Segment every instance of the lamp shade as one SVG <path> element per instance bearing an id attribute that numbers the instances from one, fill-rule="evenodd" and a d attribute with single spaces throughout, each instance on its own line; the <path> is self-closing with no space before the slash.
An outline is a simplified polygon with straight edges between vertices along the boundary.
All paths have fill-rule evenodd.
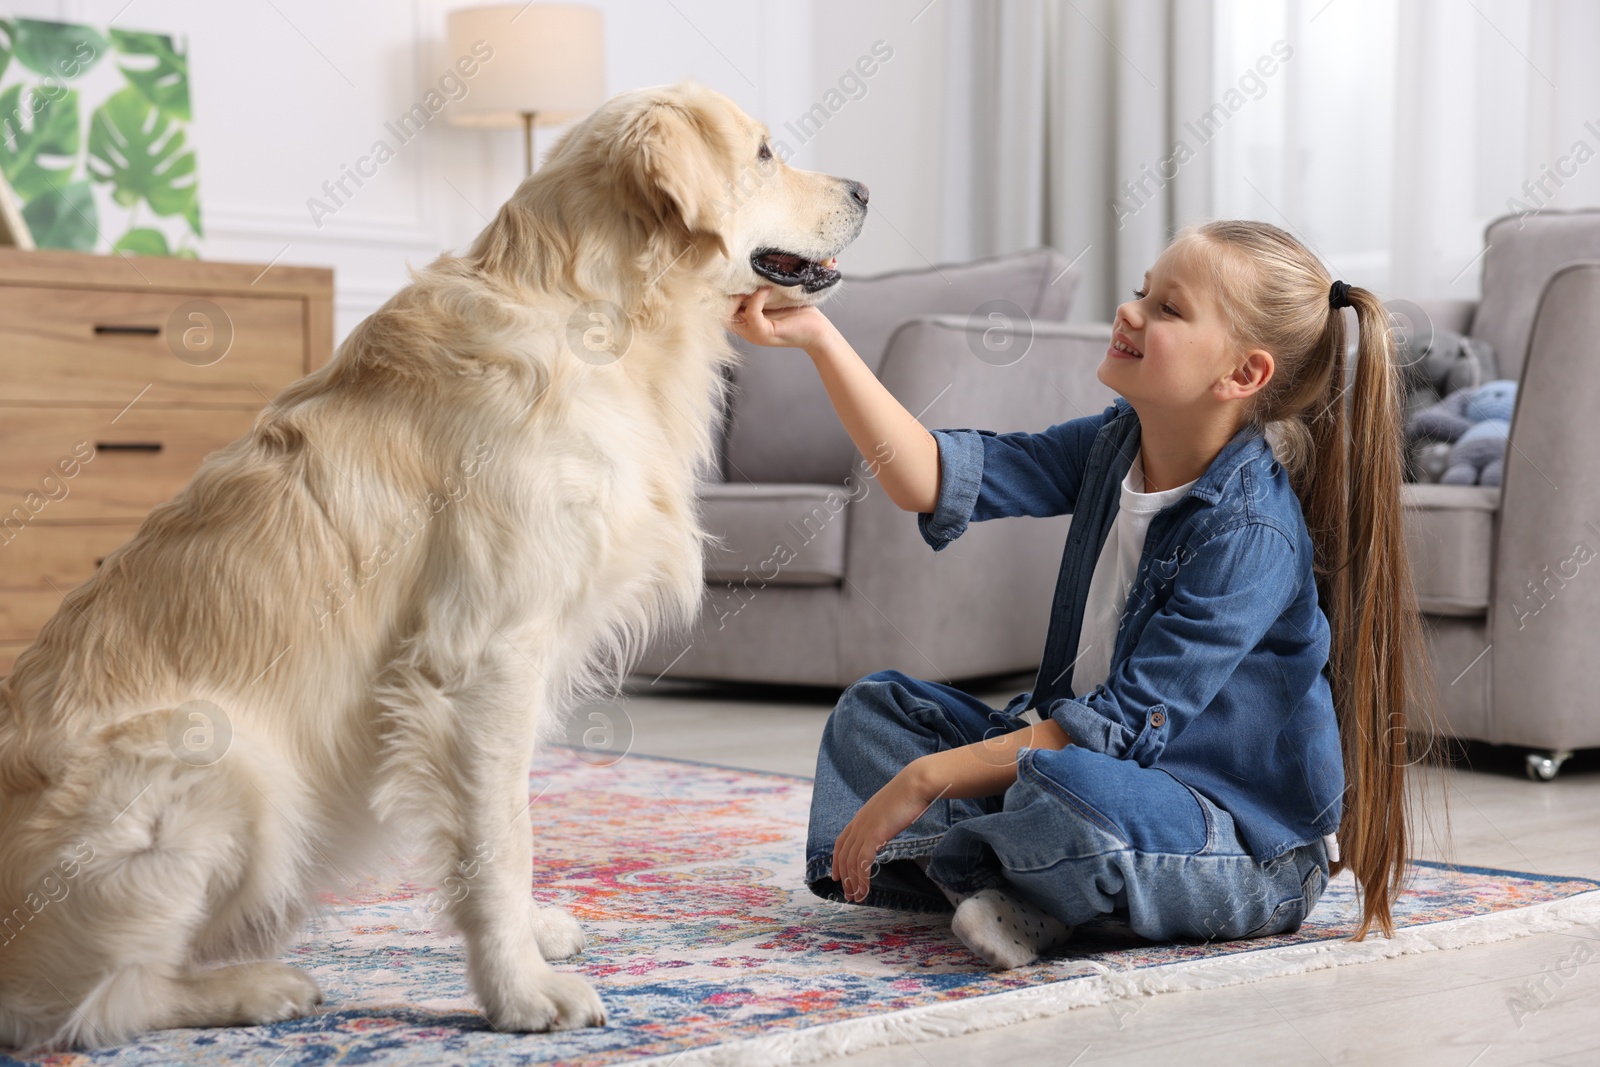
<path id="1" fill-rule="evenodd" d="M 450 11 L 446 20 L 451 57 L 472 56 L 482 53 L 480 41 L 494 50 L 491 57 L 482 61 L 467 95 L 449 108 L 450 120 L 457 125 L 491 127 L 522 125 L 525 114 L 535 114 L 540 125 L 563 123 L 587 114 L 605 100 L 605 64 L 602 11 L 581 5 L 533 3 L 478 6 Z"/>

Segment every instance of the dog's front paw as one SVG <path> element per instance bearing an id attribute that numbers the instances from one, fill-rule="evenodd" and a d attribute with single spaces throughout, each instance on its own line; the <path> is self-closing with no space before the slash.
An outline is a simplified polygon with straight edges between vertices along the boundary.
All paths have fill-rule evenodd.
<path id="1" fill-rule="evenodd" d="M 579 923 L 565 910 L 557 907 L 543 908 L 534 907 L 532 914 L 533 931 L 542 956 L 547 960 L 565 959 L 582 952 L 585 946 L 585 935 Z"/>
<path id="2" fill-rule="evenodd" d="M 606 1013 L 598 994 L 582 976 L 550 971 L 539 978 L 535 987 L 519 997 L 507 997 L 504 1002 L 486 1010 L 490 1022 L 497 1030 L 517 1032 L 543 1032 L 605 1025 Z"/>

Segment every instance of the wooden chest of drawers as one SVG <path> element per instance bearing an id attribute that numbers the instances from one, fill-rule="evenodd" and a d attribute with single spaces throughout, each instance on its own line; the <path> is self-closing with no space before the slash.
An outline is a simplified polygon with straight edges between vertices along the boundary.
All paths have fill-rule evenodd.
<path id="1" fill-rule="evenodd" d="M 323 269 L 0 249 L 0 675 L 4 675 L 69 589 L 87 578 L 104 555 L 133 535 L 145 513 L 183 487 L 206 454 L 244 434 L 254 417 L 281 388 L 326 362 L 333 353 L 332 271 Z"/>

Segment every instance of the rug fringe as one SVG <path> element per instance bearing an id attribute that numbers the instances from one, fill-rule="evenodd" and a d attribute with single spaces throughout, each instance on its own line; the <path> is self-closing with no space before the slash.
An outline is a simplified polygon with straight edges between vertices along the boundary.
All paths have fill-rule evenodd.
<path id="1" fill-rule="evenodd" d="M 1187 990 L 1209 989 L 1412 954 L 1487 944 L 1600 922 L 1600 890 L 1562 900 L 1402 929 L 1390 940 L 1374 934 L 1361 943 L 1342 939 L 1244 952 L 1218 958 L 1182 962 L 1122 973 L 1106 968 L 1105 974 L 912 1008 L 901 1011 L 755 1038 L 734 1044 L 704 1047 L 633 1062 L 640 1066 L 673 1064 L 677 1067 L 791 1067 L 901 1041 L 912 1042 L 954 1037 L 1132 997 Z"/>

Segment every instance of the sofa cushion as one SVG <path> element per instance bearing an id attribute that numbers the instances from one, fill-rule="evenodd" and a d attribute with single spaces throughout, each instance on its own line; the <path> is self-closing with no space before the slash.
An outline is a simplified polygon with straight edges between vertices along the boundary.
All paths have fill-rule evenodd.
<path id="1" fill-rule="evenodd" d="M 914 316 L 936 314 L 970 315 L 989 300 L 1012 301 L 1035 321 L 1064 320 L 1077 282 L 1077 274 L 1055 250 L 1044 248 L 963 264 L 848 279 L 822 309 L 876 374 L 891 336 L 899 323 Z M 735 374 L 736 388 L 725 446 L 725 478 L 730 482 L 843 483 L 858 453 L 836 417 L 810 360 L 798 350 L 762 348 L 735 341 L 743 359 Z M 917 404 L 918 398 L 905 398 L 906 404 Z"/>
<path id="2" fill-rule="evenodd" d="M 1428 614 L 1478 617 L 1486 613 L 1489 602 L 1495 519 L 1500 499 L 1500 487 L 1414 483 L 1401 486 L 1406 540 L 1420 609 Z"/>
<path id="3" fill-rule="evenodd" d="M 1501 376 L 1519 380 L 1540 298 L 1549 279 L 1564 265 L 1579 260 L 1600 260 L 1600 210 L 1551 211 L 1532 216 L 1512 215 L 1499 218 L 1488 226 L 1482 278 L 1482 296 L 1472 322 L 1471 335 L 1489 342 L 1495 349 Z"/>
<path id="4" fill-rule="evenodd" d="M 704 528 L 724 543 L 707 545 L 705 575 L 707 582 L 745 583 L 752 592 L 766 585 L 815 585 L 838 584 L 844 576 L 846 508 L 850 500 L 849 491 L 839 484 L 752 484 L 738 482 L 702 484 L 700 495 Z"/>

